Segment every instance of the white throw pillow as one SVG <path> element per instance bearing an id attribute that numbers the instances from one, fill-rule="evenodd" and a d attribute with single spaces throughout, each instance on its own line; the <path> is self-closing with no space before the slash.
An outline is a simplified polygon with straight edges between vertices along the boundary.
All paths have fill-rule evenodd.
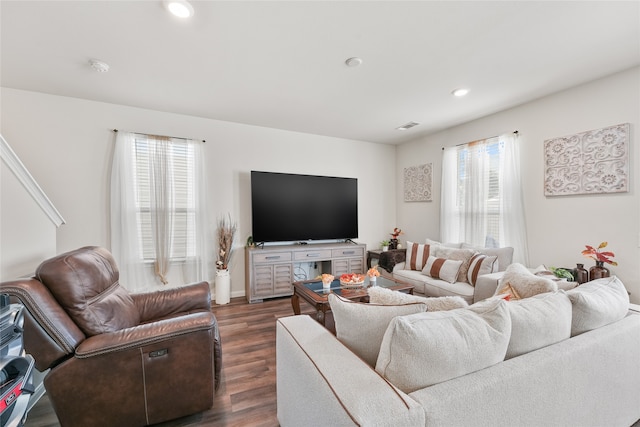
<path id="1" fill-rule="evenodd" d="M 443 258 L 437 258 L 433 256 L 429 256 L 422 272 L 424 274 L 430 277 L 443 280 L 450 283 L 457 282 L 458 274 L 462 266 L 463 261 L 459 260 L 451 260 Z"/>
<path id="2" fill-rule="evenodd" d="M 405 270 L 413 270 L 422 271 L 425 265 L 430 254 L 430 245 L 426 245 L 420 244 L 413 242 L 407 241 L 407 246 L 405 262 Z"/>
<path id="3" fill-rule="evenodd" d="M 622 282 L 615 276 L 607 278 L 603 278 L 588 282 L 568 291 L 567 294 L 573 306 L 573 315 L 572 319 L 571 336 L 573 336 L 601 327 L 619 320 L 625 317 L 629 308 L 629 296 Z"/>
<path id="4" fill-rule="evenodd" d="M 443 311 L 467 307 L 468 304 L 466 300 L 459 296 L 431 297 L 425 297 L 403 293 L 378 286 L 373 286 L 368 288 L 368 292 L 371 304 L 396 305 L 417 302 L 423 303 L 427 305 L 427 311 Z"/>
<path id="5" fill-rule="evenodd" d="M 497 256 L 490 256 L 479 253 L 475 253 L 470 260 L 469 267 L 467 274 L 467 278 L 469 283 L 473 286 L 475 286 L 478 276 L 493 273 L 498 271 L 498 267 Z"/>
<path id="6" fill-rule="evenodd" d="M 375 369 L 403 392 L 407 393 L 491 366 L 504 360 L 511 331 L 511 320 L 505 300 L 494 299 L 477 303 L 467 308 L 446 311 L 422 313 L 408 316 L 397 317 L 391 321 L 384 335 Z"/>
<path id="7" fill-rule="evenodd" d="M 423 312 L 428 308 L 424 303 L 414 303 L 399 305 L 379 305 L 354 302 L 341 298 L 332 293 L 327 296 L 333 314 L 337 338 L 345 345 L 370 365 L 375 366 L 380 346 L 386 329 L 389 323 L 394 317 Z"/>
<path id="8" fill-rule="evenodd" d="M 512 327 L 510 340 L 506 355 L 506 359 L 518 356 L 561 341 L 570 338 L 572 315 L 572 304 L 564 291 L 542 294 L 517 301 L 511 301 L 507 303 L 511 318 Z"/>
<path id="9" fill-rule="evenodd" d="M 524 266 L 518 263 L 513 263 L 506 270 L 496 290 L 495 295 L 505 293 L 505 290 L 510 287 L 517 292 L 517 298 L 527 298 L 538 294 L 557 291 L 557 284 L 548 278 L 537 276 L 530 271 Z"/>

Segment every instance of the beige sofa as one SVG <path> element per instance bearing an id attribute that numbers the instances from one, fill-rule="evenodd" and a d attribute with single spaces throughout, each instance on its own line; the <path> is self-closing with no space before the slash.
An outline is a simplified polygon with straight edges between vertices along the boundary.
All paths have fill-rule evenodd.
<path id="1" fill-rule="evenodd" d="M 565 427 L 614 426 L 629 427 L 640 418 L 640 396 L 637 391 L 640 380 L 640 313 L 628 312 L 628 295 L 618 289 L 613 298 L 600 295 L 601 286 L 582 286 L 574 290 L 545 294 L 514 303 L 493 299 L 449 312 L 421 313 L 395 317 L 386 329 L 375 370 L 335 336 L 308 316 L 293 316 L 277 320 L 277 414 L 281 427 L 346 426 L 561 426 Z M 423 387 L 408 390 L 389 368 L 389 351 L 396 350 L 396 360 L 403 360 L 411 351 L 399 344 L 388 346 L 399 325 L 429 325 L 468 313 L 474 305 L 476 312 L 486 311 L 511 320 L 509 328 L 501 327 L 495 341 L 504 341 L 504 333 L 509 329 L 509 350 L 516 335 L 529 341 L 529 334 L 522 334 L 522 327 L 543 333 L 571 329 L 571 337 L 512 357 L 488 366 Z M 419 355 L 419 359 L 407 359 L 413 364 L 405 378 L 410 379 L 449 369 L 441 363 L 466 366 L 465 352 L 452 352 L 443 362 L 429 355 L 437 346 Z M 523 318 L 522 314 L 531 312 L 529 304 L 543 304 L 546 299 L 561 301 L 563 309 L 547 306 L 552 316 L 541 315 L 534 319 Z M 436 338 L 427 335 L 414 346 L 420 352 Z M 488 351 L 470 348 L 471 360 Z M 541 328 L 546 321 L 562 326 Z M 570 299 L 568 324 L 565 296 Z M 353 324 L 353 329 L 367 326 Z M 454 334 L 450 334 L 452 343 L 456 341 Z M 493 303 L 497 308 L 485 309 Z M 510 315 L 504 316 L 505 306 Z M 480 332 L 472 337 L 483 337 Z"/>
<path id="2" fill-rule="evenodd" d="M 457 244 L 443 244 L 427 239 L 425 244 L 430 244 L 432 254 L 439 255 L 446 257 L 446 252 L 450 254 L 454 251 L 461 253 L 465 251 L 469 254 L 474 252 L 497 257 L 495 272 L 479 275 L 473 285 L 467 279 L 465 274 L 460 275 L 462 280 L 457 280 L 453 283 L 426 275 L 421 268 L 411 269 L 406 261 L 395 264 L 391 273 L 393 277 L 407 283 L 414 285 L 416 292 L 430 297 L 459 296 L 463 298 L 470 304 L 491 297 L 495 292 L 502 274 L 512 262 L 514 249 L 510 247 L 498 248 L 481 248 L 463 243 Z"/>

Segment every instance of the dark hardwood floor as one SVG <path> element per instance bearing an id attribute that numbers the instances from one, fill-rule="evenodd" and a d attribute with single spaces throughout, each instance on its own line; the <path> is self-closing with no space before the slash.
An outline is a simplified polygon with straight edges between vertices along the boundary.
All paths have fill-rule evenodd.
<path id="1" fill-rule="evenodd" d="M 222 343 L 223 356 L 221 385 L 215 396 L 213 408 L 205 412 L 156 425 L 158 427 L 229 426 L 245 427 L 262 426 L 267 427 L 278 426 L 276 415 L 276 383 L 275 322 L 277 318 L 293 314 L 289 297 L 267 300 L 262 303 L 250 304 L 243 298 L 233 298 L 228 305 L 214 305 L 213 309 L 218 321 Z M 55 427 L 60 425 L 45 394 L 29 413 L 25 427 Z M 303 302 L 301 308 L 303 314 L 315 314 L 313 308 Z"/>

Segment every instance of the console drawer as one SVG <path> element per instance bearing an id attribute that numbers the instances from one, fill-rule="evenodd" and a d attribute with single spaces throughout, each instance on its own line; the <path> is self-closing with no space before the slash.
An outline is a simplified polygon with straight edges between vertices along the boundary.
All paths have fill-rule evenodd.
<path id="1" fill-rule="evenodd" d="M 361 247 L 349 247 L 347 248 L 333 249 L 332 253 L 332 257 L 364 257 L 364 249 Z"/>
<path id="2" fill-rule="evenodd" d="M 253 254 L 253 263 L 271 263 L 284 262 L 291 261 L 292 257 L 291 252 L 269 252 L 262 254 Z"/>
<path id="3" fill-rule="evenodd" d="M 294 253 L 294 259 L 297 261 L 301 261 L 305 260 L 309 261 L 326 259 L 330 259 L 332 255 L 331 249 L 319 249 L 317 250 L 311 250 L 299 251 Z"/>

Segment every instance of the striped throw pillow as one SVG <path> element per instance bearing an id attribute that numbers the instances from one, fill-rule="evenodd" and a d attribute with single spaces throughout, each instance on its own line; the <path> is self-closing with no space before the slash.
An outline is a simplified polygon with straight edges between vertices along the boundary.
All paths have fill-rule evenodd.
<path id="1" fill-rule="evenodd" d="M 430 245 L 420 244 L 408 241 L 407 243 L 406 258 L 405 269 L 409 270 L 413 270 L 422 271 L 425 265 L 430 254 Z"/>
<path id="2" fill-rule="evenodd" d="M 490 256 L 479 253 L 477 253 L 472 256 L 467 274 L 467 278 L 469 283 L 473 286 L 475 286 L 478 276 L 486 274 L 493 273 L 498 271 L 498 265 L 497 256 Z"/>
<path id="3" fill-rule="evenodd" d="M 459 271 L 464 261 L 459 260 L 451 260 L 443 258 L 437 258 L 433 256 L 429 256 L 426 264 L 422 272 L 424 274 L 430 277 L 443 280 L 450 283 L 456 282 Z"/>

